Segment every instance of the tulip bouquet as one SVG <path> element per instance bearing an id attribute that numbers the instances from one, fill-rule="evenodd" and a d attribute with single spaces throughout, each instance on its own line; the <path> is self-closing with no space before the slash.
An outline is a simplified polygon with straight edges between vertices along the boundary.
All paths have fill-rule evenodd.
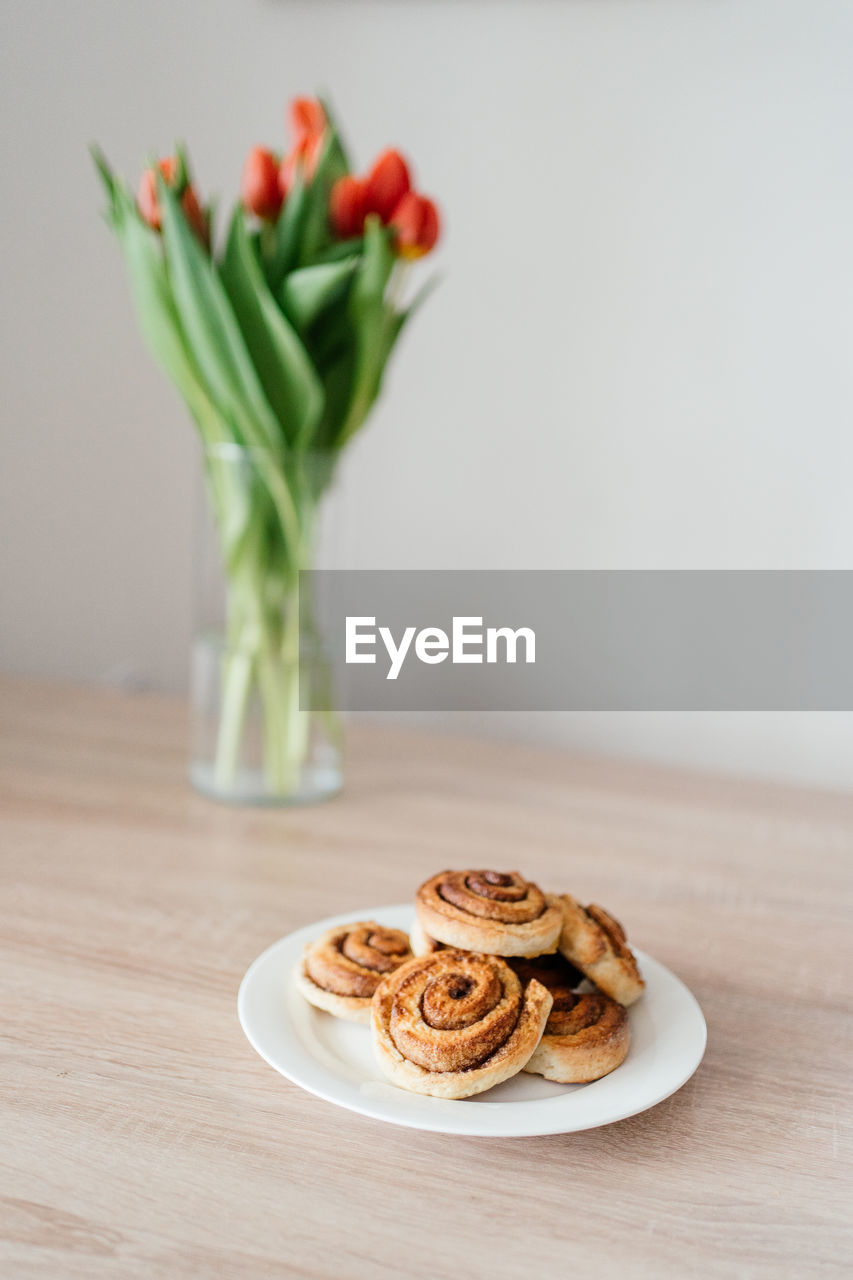
<path id="1" fill-rule="evenodd" d="M 340 451 L 362 426 L 379 393 L 387 363 L 403 327 L 427 289 L 403 305 L 403 277 L 409 262 L 430 252 L 440 235 L 437 206 L 413 187 L 409 166 L 397 150 L 385 150 L 363 177 L 354 173 L 329 108 L 318 100 L 301 98 L 288 108 L 293 145 L 283 156 L 256 146 L 245 160 L 241 188 L 221 247 L 217 249 L 210 210 L 199 199 L 185 151 L 147 167 L 135 197 L 96 149 L 93 154 L 107 194 L 107 218 L 123 250 L 138 322 L 153 353 L 182 396 L 203 442 L 207 491 L 217 530 L 227 589 L 226 639 L 222 667 L 221 707 L 213 771 L 220 794 L 235 792 L 248 701 L 255 695 L 262 709 L 265 787 L 268 797 L 285 799 L 297 793 L 308 744 L 308 714 L 299 708 L 299 643 L 313 627 L 305 599 L 299 609 L 299 570 L 310 566 L 318 505 L 334 474 Z M 240 455 L 241 480 L 232 464 Z"/>

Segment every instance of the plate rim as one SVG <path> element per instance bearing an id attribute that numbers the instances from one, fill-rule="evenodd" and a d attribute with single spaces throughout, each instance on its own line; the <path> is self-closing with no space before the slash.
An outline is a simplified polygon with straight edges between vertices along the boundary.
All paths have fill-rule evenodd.
<path id="1" fill-rule="evenodd" d="M 670 1081 L 653 1100 L 646 1099 L 636 1106 L 629 1105 L 608 1117 L 567 1124 L 558 1114 L 537 1124 L 532 1116 L 527 1128 L 515 1124 L 505 1128 L 480 1103 L 472 1104 L 470 1100 L 433 1100 L 444 1104 L 434 1117 L 417 1113 L 399 1113 L 371 1098 L 354 1099 L 335 1094 L 319 1080 L 311 1081 L 292 1073 L 270 1057 L 247 1025 L 246 1004 L 256 975 L 268 964 L 272 954 L 280 950 L 303 945 L 325 930 L 367 919 L 380 919 L 384 913 L 414 913 L 411 901 L 350 910 L 312 922 L 287 933 L 270 944 L 252 961 L 241 980 L 237 997 L 238 1020 L 244 1035 L 255 1052 L 277 1073 L 315 1097 L 356 1114 L 409 1129 L 474 1137 L 522 1138 L 581 1132 L 619 1122 L 657 1106 L 684 1086 L 701 1064 L 707 1048 L 707 1023 L 696 996 L 673 971 L 639 948 L 633 948 L 641 963 L 651 961 L 679 988 L 695 1015 L 697 1032 L 701 1032 L 701 1046 L 688 1070 L 674 1084 Z M 467 1104 L 475 1107 L 480 1117 L 479 1123 L 466 1123 L 461 1108 Z M 448 1104 L 458 1113 L 459 1123 L 447 1124 Z M 529 1102 L 558 1104 L 564 1099 L 558 1095 Z M 523 1106 L 523 1100 L 509 1104 L 512 1109 Z M 425 1095 L 416 1095 L 427 1103 L 431 1100 Z"/>

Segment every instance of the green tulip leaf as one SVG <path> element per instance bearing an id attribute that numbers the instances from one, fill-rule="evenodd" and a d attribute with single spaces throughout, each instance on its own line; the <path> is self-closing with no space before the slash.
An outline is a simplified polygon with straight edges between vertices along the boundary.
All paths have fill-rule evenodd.
<path id="1" fill-rule="evenodd" d="M 429 279 L 417 292 L 409 305 L 401 311 L 394 311 L 388 316 L 384 331 L 384 354 L 382 360 L 382 373 L 404 328 L 434 290 L 439 282 L 440 277 L 436 274 Z M 381 384 L 381 372 L 380 382 L 376 387 L 377 395 Z"/>
<path id="2" fill-rule="evenodd" d="M 339 261 L 346 258 L 362 255 L 364 243 L 362 235 L 335 242 L 316 254 L 314 258 L 314 265 Z"/>
<path id="3" fill-rule="evenodd" d="M 301 174 L 297 172 L 276 224 L 273 250 L 269 263 L 265 268 L 268 281 L 273 292 L 277 292 L 284 277 L 295 266 L 299 259 L 304 226 L 308 210 L 308 191 L 303 181 Z"/>
<path id="4" fill-rule="evenodd" d="M 308 441 L 323 411 L 323 389 L 302 343 L 272 297 L 252 248 L 242 211 L 238 207 L 232 218 L 225 254 L 220 269 L 221 278 L 265 394 L 277 417 L 287 445 L 293 446 Z"/>
<path id="5" fill-rule="evenodd" d="M 158 180 L 158 198 L 162 209 L 163 240 L 172 291 L 181 323 L 196 361 L 212 393 L 228 417 L 239 425 L 243 443 L 260 448 L 256 466 L 272 496 L 286 541 L 293 547 L 299 544 L 300 532 L 298 514 L 283 469 L 267 450 L 279 451 L 284 443 L 280 425 L 265 394 L 224 287 L 211 262 L 184 217 L 175 195 L 162 180 Z"/>
<path id="6" fill-rule="evenodd" d="M 186 221 L 175 194 L 163 180 L 158 178 L 158 198 L 161 207 L 163 241 L 172 290 L 181 323 L 199 367 L 218 402 L 240 424 L 247 444 L 274 447 L 278 444 L 279 430 L 277 421 L 264 393 L 227 296 L 210 259 Z"/>
<path id="7" fill-rule="evenodd" d="M 328 214 L 331 190 L 335 182 L 349 172 L 347 161 L 335 128 L 330 126 L 313 176 L 306 187 L 307 202 L 298 260 L 298 265 L 305 266 L 312 264 L 319 253 L 327 249 L 332 239 Z"/>
<path id="8" fill-rule="evenodd" d="M 407 307 L 403 310 L 395 313 L 392 328 L 393 335 L 392 346 L 405 326 L 435 289 L 440 281 L 440 275 L 436 273 L 421 286 Z"/>
<path id="9" fill-rule="evenodd" d="M 233 438 L 187 342 L 173 298 L 159 237 L 142 222 L 129 195 L 116 186 L 114 196 L 114 224 L 123 253 L 129 277 L 134 308 L 143 337 L 152 353 L 184 398 L 206 441 L 212 444 Z"/>
<path id="10" fill-rule="evenodd" d="M 379 392 L 387 355 L 393 342 L 396 312 L 386 303 L 385 293 L 395 260 L 388 232 L 376 216 L 369 216 L 365 228 L 364 254 L 350 293 L 350 312 L 355 338 L 355 350 L 351 397 L 347 412 L 341 424 L 336 444 L 344 444 L 363 423 Z"/>
<path id="11" fill-rule="evenodd" d="M 343 425 L 348 413 L 351 401 L 355 361 L 355 352 L 352 346 L 342 348 L 334 360 L 330 361 L 323 374 L 325 397 L 324 412 L 317 429 L 318 449 L 336 448 L 340 440 Z"/>
<path id="12" fill-rule="evenodd" d="M 174 302 L 159 236 L 141 221 L 131 196 L 114 178 L 111 190 L 111 220 L 123 253 L 130 283 L 132 301 L 143 338 L 157 361 L 180 393 L 207 447 L 231 443 L 235 440 L 235 432 L 214 401 L 187 343 Z M 239 559 L 252 518 L 245 488 L 230 465 L 207 478 L 226 566 L 230 572 Z"/>
<path id="13" fill-rule="evenodd" d="M 97 145 L 92 144 L 89 150 L 108 199 L 108 208 L 105 215 L 108 225 L 117 229 L 120 212 L 119 208 L 121 189 L 121 184 L 114 174 L 104 154 Z"/>
<path id="14" fill-rule="evenodd" d="M 338 163 L 342 168 L 343 173 L 350 173 L 352 169 L 345 144 L 336 120 L 336 116 L 327 97 L 320 95 L 318 99 L 320 102 L 326 117 L 328 128 L 334 137 Z"/>
<path id="15" fill-rule="evenodd" d="M 324 263 L 298 269 L 292 272 L 285 278 L 281 291 L 281 298 L 285 313 L 300 333 L 307 329 L 330 307 L 343 298 L 359 262 L 358 257 L 352 256 L 339 262 Z"/>
<path id="16" fill-rule="evenodd" d="M 393 251 L 391 233 L 382 224 L 376 214 L 367 217 L 364 236 L 364 251 L 361 265 L 353 296 L 353 308 L 356 312 L 384 306 L 384 296 L 396 259 Z"/>

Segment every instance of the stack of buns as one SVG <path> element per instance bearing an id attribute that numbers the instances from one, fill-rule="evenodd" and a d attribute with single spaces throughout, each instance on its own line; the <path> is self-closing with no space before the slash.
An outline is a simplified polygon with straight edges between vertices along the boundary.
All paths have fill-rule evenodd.
<path id="1" fill-rule="evenodd" d="M 599 905 L 583 906 L 568 894 L 546 894 L 518 872 L 444 871 L 423 883 L 415 895 L 415 921 L 410 935 L 369 921 L 335 927 L 307 946 L 294 976 L 300 991 L 311 1004 L 334 1015 L 371 1025 L 377 1063 L 391 1082 L 411 1091 L 446 1098 L 470 1098 L 525 1070 L 561 1083 L 587 1083 L 608 1074 L 624 1062 L 631 1039 L 626 1009 L 642 994 L 644 983 L 622 926 Z"/>

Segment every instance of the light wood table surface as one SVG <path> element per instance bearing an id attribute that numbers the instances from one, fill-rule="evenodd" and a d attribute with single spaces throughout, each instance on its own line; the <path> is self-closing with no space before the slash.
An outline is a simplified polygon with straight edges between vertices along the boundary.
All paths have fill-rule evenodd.
<path id="1" fill-rule="evenodd" d="M 853 797 L 714 779 L 525 747 L 369 727 L 352 732 L 347 794 L 326 806 L 290 811 L 228 809 L 196 797 L 185 782 L 185 712 L 166 698 L 1 684 L 0 958 L 2 1062 L 0 1098 L 0 1273 L 5 1278 L 244 1277 L 485 1278 L 850 1276 L 851 1272 L 850 948 Z M 236 993 L 243 971 L 262 949 L 289 930 L 332 913 L 406 899 L 420 880 L 445 865 L 517 867 L 543 884 L 603 902 L 629 925 L 631 938 L 680 975 L 699 998 L 709 1025 L 708 1056 L 686 1088 L 653 1110 L 601 1130 L 524 1141 L 458 1138 L 398 1129 L 334 1108 L 286 1082 L 253 1053 L 236 1022 Z"/>

